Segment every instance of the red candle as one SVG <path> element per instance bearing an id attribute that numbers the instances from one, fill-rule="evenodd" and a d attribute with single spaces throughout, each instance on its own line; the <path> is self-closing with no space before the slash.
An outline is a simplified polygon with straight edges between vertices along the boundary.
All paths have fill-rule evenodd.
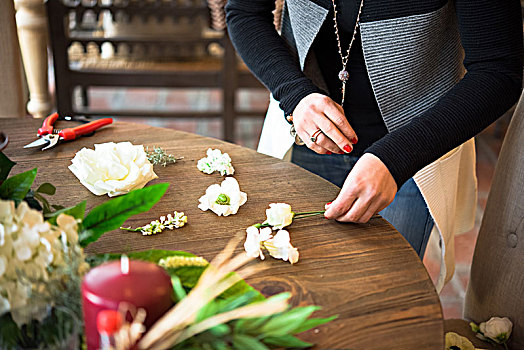
<path id="1" fill-rule="evenodd" d="M 141 261 L 129 260 L 124 258 L 120 261 L 106 263 L 90 270 L 82 282 L 82 294 L 86 341 L 88 350 L 95 350 L 99 348 L 99 334 L 97 330 L 97 314 L 103 310 L 118 310 L 119 302 L 127 302 L 138 308 L 145 308 L 147 315 L 144 323 L 147 329 L 166 312 L 173 306 L 172 296 L 173 290 L 170 277 L 164 270 L 155 264 Z"/>

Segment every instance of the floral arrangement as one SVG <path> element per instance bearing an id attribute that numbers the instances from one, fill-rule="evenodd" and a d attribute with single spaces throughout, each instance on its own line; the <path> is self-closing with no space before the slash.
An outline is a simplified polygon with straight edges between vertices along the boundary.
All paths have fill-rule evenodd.
<path id="1" fill-rule="evenodd" d="M 50 288 L 39 288 L 38 281 L 46 282 L 59 280 L 63 271 L 72 256 L 79 258 L 82 262 L 75 271 L 81 276 L 88 270 L 88 266 L 83 260 L 83 250 L 78 246 L 77 221 L 71 216 L 62 213 L 56 217 L 56 225 L 45 222 L 42 213 L 30 208 L 26 202 L 22 202 L 15 208 L 15 201 L 0 200 L 0 315 L 28 304 L 29 300 L 36 290 L 41 298 L 48 299 L 53 296 L 49 294 Z M 20 312 L 14 311 L 11 315 L 14 321 L 20 326 L 31 321 L 27 316 Z M 58 286 L 58 291 L 66 292 Z"/>
<path id="2" fill-rule="evenodd" d="M 220 184 L 214 184 L 208 187 L 205 194 L 199 200 L 198 208 L 204 211 L 210 210 L 219 216 L 229 216 L 237 213 L 239 209 L 247 200 L 247 194 L 241 191 L 238 183 L 236 179 L 232 177 L 228 177 Z"/>
<path id="3" fill-rule="evenodd" d="M 288 261 L 293 264 L 299 261 L 299 250 L 291 245 L 289 232 L 282 229 L 292 224 L 293 220 L 322 214 L 326 211 L 318 211 L 294 213 L 290 205 L 285 203 L 270 203 L 270 208 L 266 210 L 266 221 L 252 225 L 246 229 L 247 236 L 244 244 L 244 248 L 248 256 L 255 258 L 259 257 L 264 260 L 263 250 L 266 250 L 273 258 Z M 274 236 L 272 233 L 273 229 L 278 231 Z"/>
<path id="4" fill-rule="evenodd" d="M 510 319 L 506 317 L 491 317 L 488 321 L 483 322 L 478 325 L 474 322 L 470 322 L 470 327 L 479 339 L 490 343 L 494 345 L 502 345 L 507 350 L 507 343 L 511 334 L 513 325 Z M 446 350 L 483 350 L 481 349 L 477 349 L 469 339 L 453 332 L 448 332 L 445 336 L 445 342 Z"/>
<path id="5" fill-rule="evenodd" d="M 200 159 L 197 163 L 197 169 L 207 174 L 211 174 L 216 171 L 223 175 L 234 175 L 234 169 L 231 163 L 231 158 L 227 153 L 223 153 L 218 149 L 213 149 L 209 148 L 206 153 L 207 157 Z"/>
<path id="6" fill-rule="evenodd" d="M 0 263 L 4 270 L 0 275 L 0 294 L 5 314 L 0 314 L 0 348 L 11 349 L 26 341 L 28 347 L 40 345 L 44 338 L 54 335 L 59 329 L 55 323 L 36 338 L 24 338 L 25 327 L 19 328 L 14 320 L 20 320 L 11 310 L 11 305 L 22 306 L 29 303 L 29 298 L 42 298 L 52 307 L 68 306 L 81 318 L 80 299 L 80 282 L 89 265 L 95 266 L 110 259 L 119 259 L 121 254 L 84 256 L 83 249 L 100 238 L 105 232 L 120 228 L 129 217 L 149 210 L 166 192 L 169 184 L 158 184 L 131 191 L 124 195 L 110 200 L 86 213 L 86 202 L 50 213 L 46 216 L 29 208 L 24 200 L 29 192 L 36 175 L 36 169 L 6 179 L 13 164 L 4 162 L 7 158 L 0 152 L 0 181 L 4 180 L 0 188 L 0 218 L 4 232 L 0 232 Z M 335 317 L 320 319 L 309 317 L 319 307 L 313 306 L 290 308 L 288 301 L 290 295 L 285 293 L 267 299 L 241 279 L 265 269 L 262 265 L 242 267 L 252 259 L 245 254 L 230 258 L 240 237 L 228 244 L 222 253 L 210 264 L 200 257 L 184 252 L 152 250 L 129 253 L 129 258 L 153 262 L 164 268 L 171 277 L 176 305 L 148 331 L 140 341 L 138 348 L 209 349 L 218 346 L 222 349 L 252 349 L 274 347 L 304 348 L 313 345 L 298 339 L 295 335 L 333 320 Z M 216 196 L 214 204 L 238 209 L 248 198 L 241 192 L 235 179 L 227 177 L 222 184 L 227 191 Z M 157 226 L 183 226 L 188 220 L 183 214 L 175 212 L 174 216 L 161 217 Z M 281 246 L 282 230 L 277 233 L 265 247 L 276 255 Z M 138 316 L 132 324 L 126 325 L 123 333 L 136 335 L 141 328 Z M 25 300 L 5 287 L 14 284 L 24 291 Z M 13 270 L 25 278 L 14 281 Z M 29 328 L 34 328 L 33 323 L 39 321 L 26 319 Z M 148 229 L 138 228 L 153 232 L 159 230 L 151 225 Z M 133 346 L 131 341 L 125 348 Z"/>
<path id="7" fill-rule="evenodd" d="M 143 188 L 148 182 L 158 177 L 153 170 L 153 164 L 149 161 L 143 145 L 134 145 L 129 142 L 123 142 L 117 143 L 109 142 L 101 144 L 95 144 L 93 149 L 84 148 L 76 153 L 69 168 L 84 186 L 96 195 L 102 195 L 106 194 L 110 197 L 121 195 L 130 192 L 131 190 Z"/>

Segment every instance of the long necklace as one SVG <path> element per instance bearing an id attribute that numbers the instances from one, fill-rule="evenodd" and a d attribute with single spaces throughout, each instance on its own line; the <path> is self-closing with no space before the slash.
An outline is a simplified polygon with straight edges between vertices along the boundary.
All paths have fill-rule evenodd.
<path id="1" fill-rule="evenodd" d="M 334 27 L 337 40 L 338 50 L 342 63 L 342 70 L 338 73 L 338 77 L 342 83 L 342 97 L 341 106 L 343 105 L 345 98 L 346 87 L 346 83 L 349 78 L 349 74 L 346 68 L 350 52 L 357 33 L 360 26 L 360 17 L 363 6 L 364 0 L 361 0 L 354 29 L 352 37 L 350 41 L 349 46 L 345 55 L 343 55 L 342 51 L 337 19 L 337 10 L 335 0 L 332 0 L 333 8 Z"/>

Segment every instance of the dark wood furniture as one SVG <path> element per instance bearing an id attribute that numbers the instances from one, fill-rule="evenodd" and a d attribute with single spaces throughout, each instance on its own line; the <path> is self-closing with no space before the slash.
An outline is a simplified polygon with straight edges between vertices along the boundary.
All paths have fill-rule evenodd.
<path id="1" fill-rule="evenodd" d="M 225 31 L 207 31 L 209 19 L 209 9 L 205 0 L 154 0 L 150 1 L 134 0 L 112 1 L 106 6 L 101 0 L 85 1 L 59 0 L 47 0 L 47 8 L 50 31 L 50 39 L 53 53 L 56 90 L 57 109 L 60 115 L 113 116 L 202 117 L 223 119 L 223 139 L 234 142 L 234 123 L 238 115 L 249 117 L 264 117 L 265 110 L 238 111 L 236 105 L 236 94 L 240 88 L 264 88 L 239 60 Z M 132 110 L 93 110 L 89 108 L 87 89 L 94 86 L 99 87 L 204 88 L 218 88 L 222 93 L 222 108 L 218 110 L 181 112 L 159 111 L 148 112 Z M 126 23 L 133 20 L 162 22 L 169 19 L 176 23 L 196 21 L 203 24 L 194 30 L 182 32 L 176 35 L 162 33 L 142 35 L 138 32 L 107 36 L 101 31 L 95 28 L 90 31 L 82 27 L 85 13 L 92 16 L 94 22 L 98 23 L 101 15 L 110 14 L 112 19 L 120 18 Z M 100 52 L 103 43 L 109 43 L 114 47 L 117 54 L 126 47 L 132 57 L 140 47 L 142 51 L 141 56 L 147 62 L 131 58 L 127 64 L 118 66 L 113 60 L 99 60 L 88 65 L 76 64 L 70 60 L 68 52 L 73 44 L 80 44 L 84 52 L 88 52 L 88 47 L 93 46 Z M 80 88 L 82 95 L 82 102 L 79 108 L 74 108 L 73 97 L 75 88 Z M 168 60 L 155 60 L 155 53 L 160 53 L 169 51 L 175 56 Z M 220 52 L 218 57 L 209 53 L 211 45 Z"/>
<path id="2" fill-rule="evenodd" d="M 99 130 L 91 137 L 85 137 L 43 152 L 21 147 L 34 139 L 38 120 L 0 120 L 0 129 L 7 133 L 11 141 L 3 152 L 17 163 L 12 174 L 38 167 L 36 186 L 43 182 L 51 182 L 57 186 L 57 193 L 49 200 L 64 205 L 72 205 L 86 199 L 88 209 L 107 200 L 106 196 L 96 197 L 83 187 L 67 167 L 76 152 L 84 147 L 92 148 L 95 143 L 127 141 L 147 146 L 160 145 L 168 152 L 185 158 L 168 167 L 155 166 L 159 178 L 151 183 L 169 182 L 170 186 L 165 196 L 151 211 L 132 218 L 125 225 L 136 227 L 175 210 L 186 212 L 189 224 L 182 229 L 149 236 L 122 231 L 111 231 L 89 247 L 89 252 L 123 252 L 155 248 L 189 251 L 210 260 L 234 234 L 243 232 L 249 225 L 265 220 L 265 210 L 270 202 L 287 202 L 297 211 L 318 210 L 337 195 L 338 187 L 292 164 L 228 143 L 187 133 L 129 123 L 117 123 Z M 443 350 L 443 329 L 442 312 L 437 293 L 422 263 L 406 241 L 391 225 L 380 217 L 373 219 L 367 224 L 341 224 L 318 216 L 297 221 L 289 227 L 293 245 L 299 249 L 300 261 L 295 265 L 269 258 L 262 262 L 270 267 L 260 275 L 247 280 L 266 295 L 289 291 L 293 294 L 292 301 L 295 305 L 316 304 L 322 306 L 317 316 L 340 315 L 335 321 L 300 336 L 317 344 L 317 349 L 410 349 Z M 218 217 L 212 212 L 203 212 L 197 208 L 199 198 L 210 184 L 221 182 L 224 178 L 217 174 L 207 175 L 197 171 L 196 164 L 209 147 L 218 148 L 231 156 L 235 170 L 234 176 L 248 196 L 247 202 L 235 216 Z M 58 127 L 71 124 L 60 121 Z"/>

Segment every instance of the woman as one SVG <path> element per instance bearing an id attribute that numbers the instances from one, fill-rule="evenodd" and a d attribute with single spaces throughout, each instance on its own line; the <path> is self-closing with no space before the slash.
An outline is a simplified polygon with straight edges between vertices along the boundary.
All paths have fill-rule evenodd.
<path id="1" fill-rule="evenodd" d="M 275 0 L 229 0 L 226 10 L 229 34 L 237 50 L 253 72 L 269 89 L 283 112 L 271 113 L 277 106 L 271 105 L 260 141 L 269 145 L 273 155 L 282 156 L 292 143 L 282 141 L 290 122 L 305 146 L 293 146 L 291 160 L 342 187 L 336 199 L 327 206 L 325 217 L 341 221 L 365 223 L 378 211 L 400 231 L 422 257 L 434 222 L 444 244 L 445 261 L 437 287 L 441 287 L 453 272 L 453 234 L 468 229 L 473 222 L 476 197 L 473 142 L 471 138 L 499 117 L 518 100 L 522 83 L 522 22 L 519 0 L 286 0 L 283 13 L 281 35 L 274 29 L 272 12 Z"/>

